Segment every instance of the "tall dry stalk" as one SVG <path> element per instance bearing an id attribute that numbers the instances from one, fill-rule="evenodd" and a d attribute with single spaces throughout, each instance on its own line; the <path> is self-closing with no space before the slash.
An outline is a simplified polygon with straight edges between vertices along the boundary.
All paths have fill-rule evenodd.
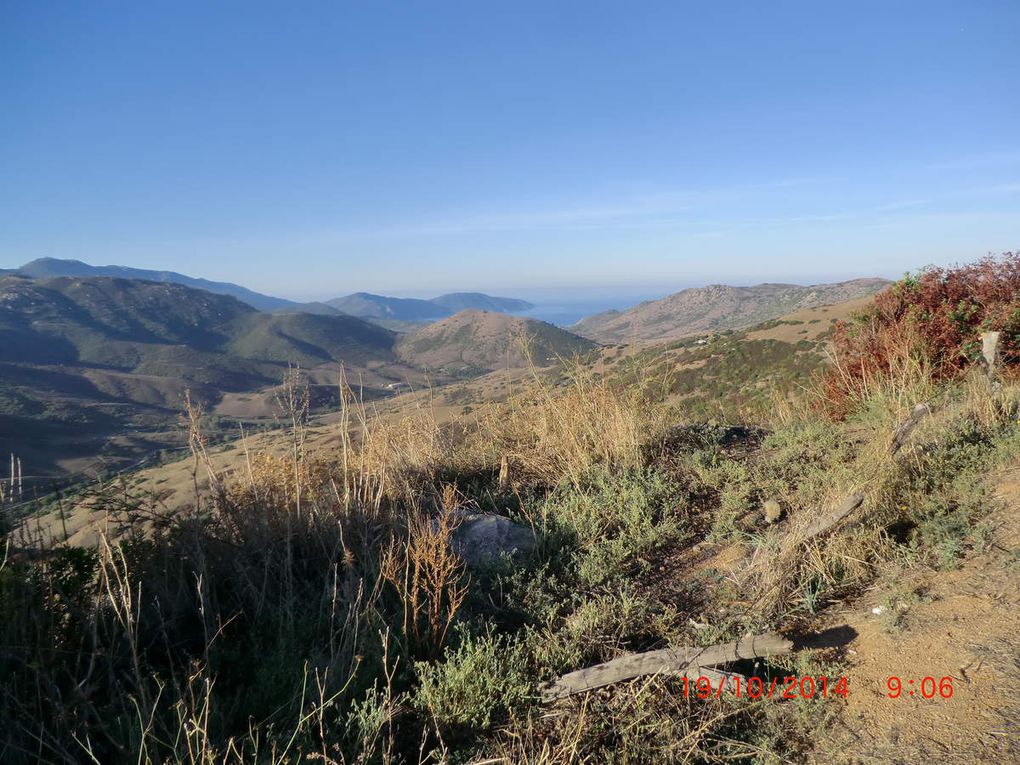
<path id="1" fill-rule="evenodd" d="M 468 592 L 464 563 L 451 546 L 453 534 L 459 522 L 457 511 L 459 503 L 455 486 L 447 485 L 443 490 L 440 513 L 434 519 L 422 513 L 409 519 L 406 541 L 393 540 L 383 559 L 382 574 L 395 588 L 400 596 L 404 615 L 404 633 L 428 656 L 436 658 L 444 646 L 447 634 Z"/>

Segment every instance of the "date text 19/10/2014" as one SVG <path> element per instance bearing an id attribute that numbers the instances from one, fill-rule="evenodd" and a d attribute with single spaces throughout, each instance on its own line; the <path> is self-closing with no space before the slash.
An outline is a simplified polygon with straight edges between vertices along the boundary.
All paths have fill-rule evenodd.
<path id="1" fill-rule="evenodd" d="M 748 700 L 774 699 L 778 700 L 848 698 L 850 693 L 849 679 L 845 676 L 831 678 L 824 676 L 799 676 L 773 677 L 769 679 L 721 673 L 712 677 L 680 678 L 684 697 L 706 700 L 713 698 L 720 698 L 725 694 Z M 893 676 L 886 679 L 885 695 L 890 699 L 911 698 L 930 700 L 940 699 L 947 700 L 954 696 L 953 678 L 949 676 L 937 678 L 931 676 L 915 679 Z"/>

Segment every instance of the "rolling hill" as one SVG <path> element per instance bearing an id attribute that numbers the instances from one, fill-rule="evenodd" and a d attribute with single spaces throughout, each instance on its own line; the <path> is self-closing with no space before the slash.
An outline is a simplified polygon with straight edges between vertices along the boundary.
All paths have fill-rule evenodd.
<path id="1" fill-rule="evenodd" d="M 369 320 L 383 319 L 410 322 L 432 321 L 450 315 L 450 311 L 430 301 L 421 299 L 388 297 L 369 293 L 360 292 L 326 301 L 326 304 L 346 314 Z"/>
<path id="2" fill-rule="evenodd" d="M 541 321 L 485 311 L 466 310 L 400 338 L 396 346 L 397 355 L 406 362 L 419 366 L 463 376 L 501 368 L 526 366 L 527 360 L 521 341 L 527 340 L 534 364 L 544 366 L 560 357 L 566 358 L 591 351 L 597 347 L 596 343 Z"/>
<path id="3" fill-rule="evenodd" d="M 175 282 L 106 277 L 34 277 L 16 274 L 0 276 L 0 453 L 18 453 L 34 474 L 55 475 L 101 464 L 116 468 L 149 452 L 179 443 L 178 418 L 186 391 L 208 411 L 223 418 L 224 433 L 236 428 L 237 419 L 269 422 L 276 407 L 275 391 L 292 364 L 300 367 L 312 386 L 313 406 L 329 408 L 335 403 L 340 365 L 368 399 L 391 395 L 395 383 L 424 381 L 426 367 L 434 384 L 525 361 L 512 339 L 525 334 L 535 337 L 535 358 L 541 364 L 552 357 L 590 350 L 595 344 L 540 322 L 478 311 L 465 311 L 407 339 L 379 325 L 324 306 L 321 314 L 288 308 L 271 313 L 260 311 L 234 297 L 196 289 Z M 436 314 L 450 310 L 425 300 Z"/>
<path id="4" fill-rule="evenodd" d="M 868 278 L 823 285 L 764 284 L 748 287 L 717 285 L 687 289 L 658 300 L 645 302 L 625 311 L 609 311 L 586 318 L 569 328 L 572 332 L 602 343 L 665 341 L 678 339 L 701 333 L 750 327 L 792 312 L 824 305 L 840 304 L 876 293 L 889 283 L 884 279 Z"/>

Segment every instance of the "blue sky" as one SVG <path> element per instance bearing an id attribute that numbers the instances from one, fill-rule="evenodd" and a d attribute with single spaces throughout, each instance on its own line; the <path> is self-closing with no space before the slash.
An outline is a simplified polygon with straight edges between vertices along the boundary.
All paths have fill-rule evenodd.
<path id="1" fill-rule="evenodd" d="M 1020 246 L 1020 3 L 1013 0 L 894 2 L 461 2 L 266 3 L 256 2 L 39 3 L 0 1 L 0 268 L 44 256 L 176 270 L 295 298 L 323 298 L 358 290 L 425 295 L 462 287 L 514 294 L 553 290 L 656 292 L 707 282 L 812 281 L 873 274 L 893 276 L 925 264 L 958 261 Z"/>

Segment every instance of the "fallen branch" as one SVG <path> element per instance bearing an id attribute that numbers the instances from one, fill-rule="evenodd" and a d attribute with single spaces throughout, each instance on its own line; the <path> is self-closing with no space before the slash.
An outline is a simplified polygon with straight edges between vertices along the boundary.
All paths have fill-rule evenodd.
<path id="1" fill-rule="evenodd" d="M 744 659 L 757 658 L 788 653 L 793 647 L 793 642 L 779 634 L 771 633 L 755 636 L 749 636 L 736 641 L 703 648 L 691 647 L 680 647 L 633 654 L 563 675 L 543 691 L 543 699 L 547 702 L 643 676 L 665 673 L 691 677 L 708 676 L 703 668 Z"/>
<path id="2" fill-rule="evenodd" d="M 828 515 L 814 520 L 803 530 L 802 543 L 827 532 L 856 509 L 863 503 L 864 496 L 860 494 L 850 494 L 834 512 Z"/>
<path id="3" fill-rule="evenodd" d="M 895 455 L 906 442 L 911 433 L 914 429 L 924 417 L 931 413 L 930 405 L 922 403 L 915 406 L 906 420 L 905 420 L 895 429 L 889 451 L 890 455 Z"/>

